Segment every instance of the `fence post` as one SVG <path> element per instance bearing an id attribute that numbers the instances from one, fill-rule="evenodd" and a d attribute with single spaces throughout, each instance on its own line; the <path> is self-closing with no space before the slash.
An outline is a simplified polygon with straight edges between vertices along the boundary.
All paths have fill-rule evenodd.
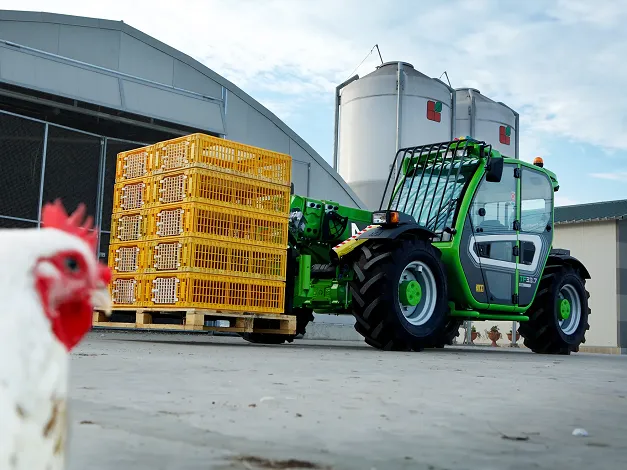
<path id="1" fill-rule="evenodd" d="M 106 153 L 108 140 L 107 137 L 101 137 L 101 145 L 98 180 L 98 193 L 96 209 L 96 218 L 95 225 L 98 231 L 97 244 L 98 242 L 97 254 L 100 258 L 101 227 L 104 195 L 104 189 L 106 169 Z"/>
<path id="2" fill-rule="evenodd" d="M 49 125 L 50 124 L 46 123 L 44 129 L 44 134 L 43 149 L 42 158 L 41 175 L 39 192 L 38 213 L 37 225 L 39 229 L 41 226 L 41 220 L 43 205 L 43 198 L 45 178 L 45 174 L 47 153 L 48 139 Z"/>

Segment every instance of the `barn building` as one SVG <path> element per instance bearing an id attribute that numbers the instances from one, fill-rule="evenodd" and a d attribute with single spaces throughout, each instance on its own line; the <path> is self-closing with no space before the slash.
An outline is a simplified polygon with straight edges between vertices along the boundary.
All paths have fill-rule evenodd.
<path id="1" fill-rule="evenodd" d="M 200 132 L 288 154 L 293 158 L 292 180 L 297 194 L 329 199 L 355 207 L 364 206 L 347 184 L 319 154 L 273 113 L 232 83 L 194 59 L 122 22 L 47 13 L 0 10 L 0 150 L 4 169 L 0 174 L 0 227 L 37 227 L 42 203 L 61 196 L 70 210 L 83 200 L 101 228 L 101 254 L 107 253 L 116 154 L 121 151 L 195 132 Z"/>

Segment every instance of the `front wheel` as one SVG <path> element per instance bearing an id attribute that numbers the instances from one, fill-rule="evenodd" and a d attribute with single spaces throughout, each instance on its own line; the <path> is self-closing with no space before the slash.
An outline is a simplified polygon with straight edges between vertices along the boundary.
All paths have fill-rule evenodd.
<path id="1" fill-rule="evenodd" d="M 365 338 L 365 342 L 379 350 L 417 351 L 450 343 L 452 339 L 448 326 L 448 302 L 446 273 L 438 251 L 428 241 L 417 238 L 406 238 L 397 240 L 373 240 L 360 245 L 358 255 L 353 263 L 354 279 L 350 284 L 353 314 L 356 319 L 355 329 Z"/>
<path id="2" fill-rule="evenodd" d="M 527 314 L 531 320 L 521 323 L 520 330 L 521 335 L 524 339 L 524 344 L 534 352 L 546 354 L 568 354 L 579 351 L 580 344 L 585 343 L 585 333 L 589 328 L 588 317 L 591 312 L 588 304 L 589 294 L 585 286 L 585 281 L 579 272 L 569 265 L 555 265 L 547 267 L 540 283 L 536 297 Z"/>

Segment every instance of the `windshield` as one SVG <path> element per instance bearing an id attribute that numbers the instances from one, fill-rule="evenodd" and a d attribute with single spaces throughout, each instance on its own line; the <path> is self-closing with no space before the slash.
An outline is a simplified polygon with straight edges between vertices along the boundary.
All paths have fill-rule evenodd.
<path id="1" fill-rule="evenodd" d="M 441 234 L 446 227 L 452 227 L 456 210 L 467 182 L 472 176 L 478 165 L 477 161 L 467 160 L 462 163 L 461 161 L 443 163 L 439 162 L 425 168 L 419 168 L 414 171 L 410 171 L 398 187 L 390 207 L 409 214 L 413 216 L 417 223 L 431 230 L 437 234 Z"/>

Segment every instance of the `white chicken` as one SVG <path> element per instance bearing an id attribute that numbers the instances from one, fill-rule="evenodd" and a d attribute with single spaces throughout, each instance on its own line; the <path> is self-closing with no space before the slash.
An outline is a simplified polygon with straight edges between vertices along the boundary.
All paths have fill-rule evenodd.
<path id="1" fill-rule="evenodd" d="M 0 230 L 0 258 L 3 268 L 0 275 L 0 470 L 56 470 L 65 468 L 65 452 L 67 429 L 66 415 L 68 384 L 69 354 L 91 328 L 93 308 L 109 309 L 110 297 L 107 287 L 111 278 L 110 269 L 97 260 L 97 231 L 91 231 L 91 217 L 83 223 L 86 208 L 82 205 L 69 217 L 60 202 L 56 201 L 42 208 L 42 229 L 18 229 Z"/>

